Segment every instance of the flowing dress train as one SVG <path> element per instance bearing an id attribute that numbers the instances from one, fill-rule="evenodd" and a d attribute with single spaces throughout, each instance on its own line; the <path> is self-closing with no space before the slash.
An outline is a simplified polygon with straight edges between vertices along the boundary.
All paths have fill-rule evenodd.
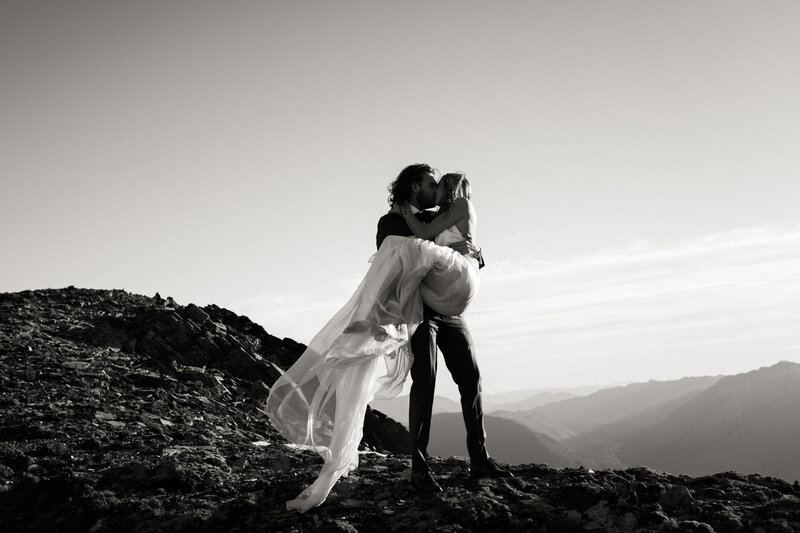
<path id="1" fill-rule="evenodd" d="M 336 481 L 358 467 L 358 446 L 361 440 L 367 404 L 375 398 L 389 399 L 400 393 L 414 359 L 407 343 L 422 319 L 422 303 L 445 315 L 462 314 L 478 291 L 478 267 L 475 259 L 455 252 L 445 245 L 463 238 L 454 226 L 441 234 L 432 242 L 412 237 L 388 236 L 372 259 L 372 263 L 365 277 L 353 295 L 313 339 L 299 359 L 273 385 L 266 407 L 272 425 L 293 444 L 315 450 L 325 461 L 317 479 L 293 500 L 287 502 L 287 508 L 303 512 L 324 502 Z"/>

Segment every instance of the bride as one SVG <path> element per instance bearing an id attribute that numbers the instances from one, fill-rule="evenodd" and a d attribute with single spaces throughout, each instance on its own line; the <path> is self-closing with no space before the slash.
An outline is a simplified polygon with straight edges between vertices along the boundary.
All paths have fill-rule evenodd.
<path id="1" fill-rule="evenodd" d="M 300 358 L 273 385 L 266 407 L 272 424 L 293 444 L 317 451 L 325 461 L 316 481 L 287 503 L 287 508 L 303 512 L 324 502 L 336 481 L 358 467 L 358 446 L 361 440 L 367 404 L 374 399 L 391 399 L 400 393 L 413 361 L 408 342 L 423 318 L 422 303 L 445 315 L 461 315 L 469 305 L 478 290 L 478 263 L 475 258 L 455 252 L 447 245 L 475 237 L 476 221 L 469 181 L 462 173 L 444 174 L 437 187 L 435 198 L 440 212 L 428 225 L 415 218 L 411 205 L 393 205 L 392 211 L 402 215 L 416 237 L 387 236 L 371 260 L 371 267 L 351 298 L 316 335 Z"/>

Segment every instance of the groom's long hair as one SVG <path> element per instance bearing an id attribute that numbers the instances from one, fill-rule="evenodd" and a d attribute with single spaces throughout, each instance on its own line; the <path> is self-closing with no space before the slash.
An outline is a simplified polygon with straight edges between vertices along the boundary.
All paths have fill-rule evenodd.
<path id="1" fill-rule="evenodd" d="M 426 164 L 413 164 L 404 168 L 390 185 L 388 189 L 390 193 L 388 200 L 389 205 L 408 203 L 412 190 L 412 184 L 422 181 L 424 175 L 430 173 L 436 173 L 435 169 Z"/>

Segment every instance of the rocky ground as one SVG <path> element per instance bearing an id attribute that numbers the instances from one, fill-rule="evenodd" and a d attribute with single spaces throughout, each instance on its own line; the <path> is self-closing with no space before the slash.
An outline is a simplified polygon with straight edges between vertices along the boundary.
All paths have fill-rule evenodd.
<path id="1" fill-rule="evenodd" d="M 305 514 L 285 511 L 285 503 L 314 479 L 321 463 L 316 454 L 291 447 L 271 427 L 261 408 L 275 378 L 303 352 L 303 344 L 270 335 L 260 326 L 217 306 L 200 307 L 113 290 L 68 289 L 0 294 L 0 531 L 432 531 L 526 531 L 537 532 L 615 531 L 800 532 L 800 486 L 756 474 L 723 473 L 699 478 L 669 475 L 642 468 L 614 471 L 551 468 L 536 464 L 513 466 L 514 479 L 471 481 L 464 458 L 435 458 L 432 465 L 445 492 L 427 498 L 413 493 L 408 482 L 407 434 L 402 426 L 372 410 L 367 417 L 360 468 L 335 486 L 326 504 Z"/>

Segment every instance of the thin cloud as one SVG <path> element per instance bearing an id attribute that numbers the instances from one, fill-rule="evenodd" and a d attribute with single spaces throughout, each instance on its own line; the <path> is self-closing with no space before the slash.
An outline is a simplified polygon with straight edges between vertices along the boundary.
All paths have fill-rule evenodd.
<path id="1" fill-rule="evenodd" d="M 687 267 L 696 262 L 710 264 L 712 255 L 716 263 L 733 262 L 737 264 L 760 263 L 770 259 L 790 258 L 797 259 L 797 252 L 800 247 L 800 221 L 784 227 L 770 226 L 732 230 L 681 241 L 675 244 L 659 246 L 640 240 L 628 247 L 609 250 L 566 262 L 543 261 L 528 257 L 513 261 L 505 260 L 482 273 L 482 287 L 492 284 L 583 273 L 587 271 L 595 273 L 625 269 L 629 277 L 631 267 L 647 268 L 650 275 L 664 275 L 680 265 Z M 661 272 L 654 267 L 662 265 Z"/>
<path id="2" fill-rule="evenodd" d="M 233 311 L 247 316 L 278 336 L 292 338 L 300 342 L 307 343 L 350 298 L 360 282 L 354 278 L 344 278 L 330 281 L 324 294 L 315 294 L 296 292 L 280 294 L 261 294 L 231 305 Z"/>
<path id="3" fill-rule="evenodd" d="M 754 366 L 773 352 L 793 351 L 785 346 L 800 339 L 800 223 L 784 227 L 770 226 L 718 233 L 663 246 L 638 242 L 630 248 L 612 250 L 562 263 L 536 261 L 530 258 L 502 263 L 496 271 L 492 265 L 482 272 L 482 292 L 469 320 L 483 360 L 492 365 L 513 354 L 528 353 L 528 357 L 512 355 L 515 361 L 530 361 L 530 369 L 558 357 L 574 361 L 576 373 L 596 366 L 597 361 L 587 364 L 590 357 L 606 357 L 605 363 L 613 366 L 623 360 L 619 354 L 637 354 L 637 364 L 646 368 L 655 357 L 663 357 L 671 350 L 684 375 L 693 373 L 691 359 L 703 350 L 732 358 L 752 357 Z M 744 354 L 757 343 L 761 343 L 760 353 Z"/>

